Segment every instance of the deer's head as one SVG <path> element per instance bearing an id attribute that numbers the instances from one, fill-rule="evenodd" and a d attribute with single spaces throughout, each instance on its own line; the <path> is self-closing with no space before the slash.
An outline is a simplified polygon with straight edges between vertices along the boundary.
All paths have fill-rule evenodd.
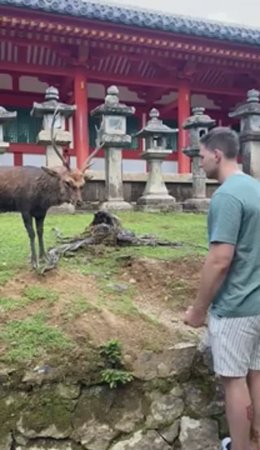
<path id="1" fill-rule="evenodd" d="M 71 168 L 68 162 L 64 157 L 57 146 L 54 132 L 54 128 L 55 118 L 58 113 L 58 106 L 54 113 L 51 126 L 51 139 L 53 148 L 63 165 L 56 167 L 51 168 L 43 167 L 41 168 L 50 175 L 59 179 L 60 186 L 60 190 L 63 202 L 69 202 L 75 205 L 80 206 L 82 203 L 82 192 L 87 181 L 92 178 L 88 174 L 88 170 L 91 165 L 91 161 L 100 149 L 102 147 L 97 147 L 86 160 L 81 169 L 71 169 Z"/>

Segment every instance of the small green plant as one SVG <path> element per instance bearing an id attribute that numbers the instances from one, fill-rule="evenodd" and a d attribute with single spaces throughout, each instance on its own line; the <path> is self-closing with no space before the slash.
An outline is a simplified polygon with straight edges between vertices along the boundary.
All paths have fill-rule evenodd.
<path id="1" fill-rule="evenodd" d="M 108 384 L 111 389 L 118 387 L 118 385 L 124 385 L 132 381 L 133 380 L 133 376 L 130 372 L 122 370 L 112 369 L 106 369 L 101 372 L 101 378 L 104 383 Z"/>
<path id="2" fill-rule="evenodd" d="M 112 339 L 108 341 L 105 345 L 101 346 L 100 353 L 100 354 L 105 360 L 106 365 L 110 368 L 118 368 L 122 367 L 121 356 L 122 358 L 122 347 L 120 342 Z"/>
<path id="3" fill-rule="evenodd" d="M 124 370 L 122 360 L 122 348 L 121 343 L 117 340 L 112 339 L 102 346 L 100 350 L 100 355 L 104 358 L 106 367 L 101 373 L 101 378 L 104 383 L 108 384 L 111 389 L 116 388 L 120 385 L 127 384 L 133 380 L 133 376 L 129 371 Z"/>

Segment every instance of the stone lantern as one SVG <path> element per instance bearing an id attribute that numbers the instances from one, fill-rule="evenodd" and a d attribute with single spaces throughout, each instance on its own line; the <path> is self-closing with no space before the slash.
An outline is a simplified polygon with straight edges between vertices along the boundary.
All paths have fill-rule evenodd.
<path id="1" fill-rule="evenodd" d="M 183 209 L 187 211 L 201 212 L 205 212 L 208 210 L 210 199 L 206 198 L 206 176 L 204 171 L 200 166 L 200 158 L 199 154 L 200 148 L 200 138 L 207 133 L 210 128 L 215 125 L 215 121 L 209 116 L 204 113 L 205 108 L 201 107 L 194 107 L 192 110 L 193 114 L 183 123 L 183 128 L 189 131 L 189 147 L 182 149 L 184 153 L 191 158 L 192 164 L 192 197 L 184 202 Z"/>
<path id="2" fill-rule="evenodd" d="M 132 141 L 131 135 L 127 135 L 126 126 L 127 125 L 126 118 L 132 116 L 135 112 L 135 108 L 126 105 L 119 102 L 119 89 L 115 86 L 110 86 L 107 90 L 107 94 L 105 98 L 105 102 L 101 105 L 92 110 L 91 115 L 100 118 L 100 127 L 97 131 L 97 146 L 103 146 L 105 151 L 105 172 L 106 200 L 102 207 L 103 209 L 114 210 L 127 210 L 132 209 L 132 205 L 125 201 L 124 202 L 123 189 L 122 149 L 130 146 Z"/>
<path id="3" fill-rule="evenodd" d="M 17 117 L 17 112 L 15 111 L 11 112 L 7 111 L 4 107 L 0 107 L 0 154 L 4 153 L 9 147 L 9 143 L 4 141 L 4 125 L 13 120 Z"/>
<path id="4" fill-rule="evenodd" d="M 31 116 L 42 118 L 43 120 L 42 124 L 43 128 L 38 135 L 38 143 L 46 146 L 46 162 L 47 166 L 58 166 L 62 164 L 61 160 L 57 156 L 53 148 L 51 140 L 51 126 L 54 113 L 57 107 L 59 112 L 55 118 L 54 129 L 55 140 L 58 148 L 61 154 L 63 153 L 63 147 L 69 145 L 72 140 L 72 136 L 70 132 L 65 130 L 65 120 L 72 116 L 76 109 L 75 105 L 64 104 L 59 101 L 59 92 L 57 88 L 53 87 L 48 87 L 45 94 L 45 101 L 41 103 L 34 102 L 31 112 Z"/>
<path id="5" fill-rule="evenodd" d="M 229 113 L 229 117 L 234 118 L 240 118 L 240 136 L 242 160 L 243 171 L 260 180 L 260 114 L 259 91 L 253 89 L 248 91 L 247 95 L 247 99 L 245 103 L 237 107 L 233 112 Z"/>
<path id="6" fill-rule="evenodd" d="M 147 182 L 143 194 L 137 201 L 137 208 L 151 211 L 170 210 L 175 209 L 176 199 L 169 194 L 164 181 L 161 168 L 162 163 L 165 158 L 172 153 L 172 150 L 167 149 L 167 138 L 177 132 L 177 129 L 172 129 L 164 124 L 159 118 L 159 111 L 153 107 L 149 114 L 150 118 L 144 128 L 135 135 L 145 139 L 145 149 L 141 155 L 141 157 L 147 161 L 149 169 Z"/>

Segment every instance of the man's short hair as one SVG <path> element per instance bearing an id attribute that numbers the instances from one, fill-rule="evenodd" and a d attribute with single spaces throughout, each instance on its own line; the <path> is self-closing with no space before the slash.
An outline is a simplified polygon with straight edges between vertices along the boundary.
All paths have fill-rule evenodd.
<path id="1" fill-rule="evenodd" d="M 228 159 L 235 159 L 239 152 L 239 139 L 238 134 L 234 131 L 227 127 L 217 127 L 214 128 L 206 134 L 201 137 L 200 142 L 202 144 L 209 150 L 213 151 L 217 149 L 223 152 L 224 156 Z"/>

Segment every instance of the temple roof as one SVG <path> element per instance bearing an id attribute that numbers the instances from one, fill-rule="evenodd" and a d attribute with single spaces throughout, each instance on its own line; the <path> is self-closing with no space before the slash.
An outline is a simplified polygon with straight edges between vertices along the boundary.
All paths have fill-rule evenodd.
<path id="1" fill-rule="evenodd" d="M 49 12 L 49 13 L 58 14 L 83 18 L 147 29 L 164 31 L 193 36 L 210 38 L 218 40 L 255 45 L 260 45 L 260 29 L 218 22 L 208 21 L 207 20 L 175 15 L 148 10 L 135 7 L 122 7 L 116 4 L 108 4 L 84 0 L 0 0 L 0 5 Z"/>

